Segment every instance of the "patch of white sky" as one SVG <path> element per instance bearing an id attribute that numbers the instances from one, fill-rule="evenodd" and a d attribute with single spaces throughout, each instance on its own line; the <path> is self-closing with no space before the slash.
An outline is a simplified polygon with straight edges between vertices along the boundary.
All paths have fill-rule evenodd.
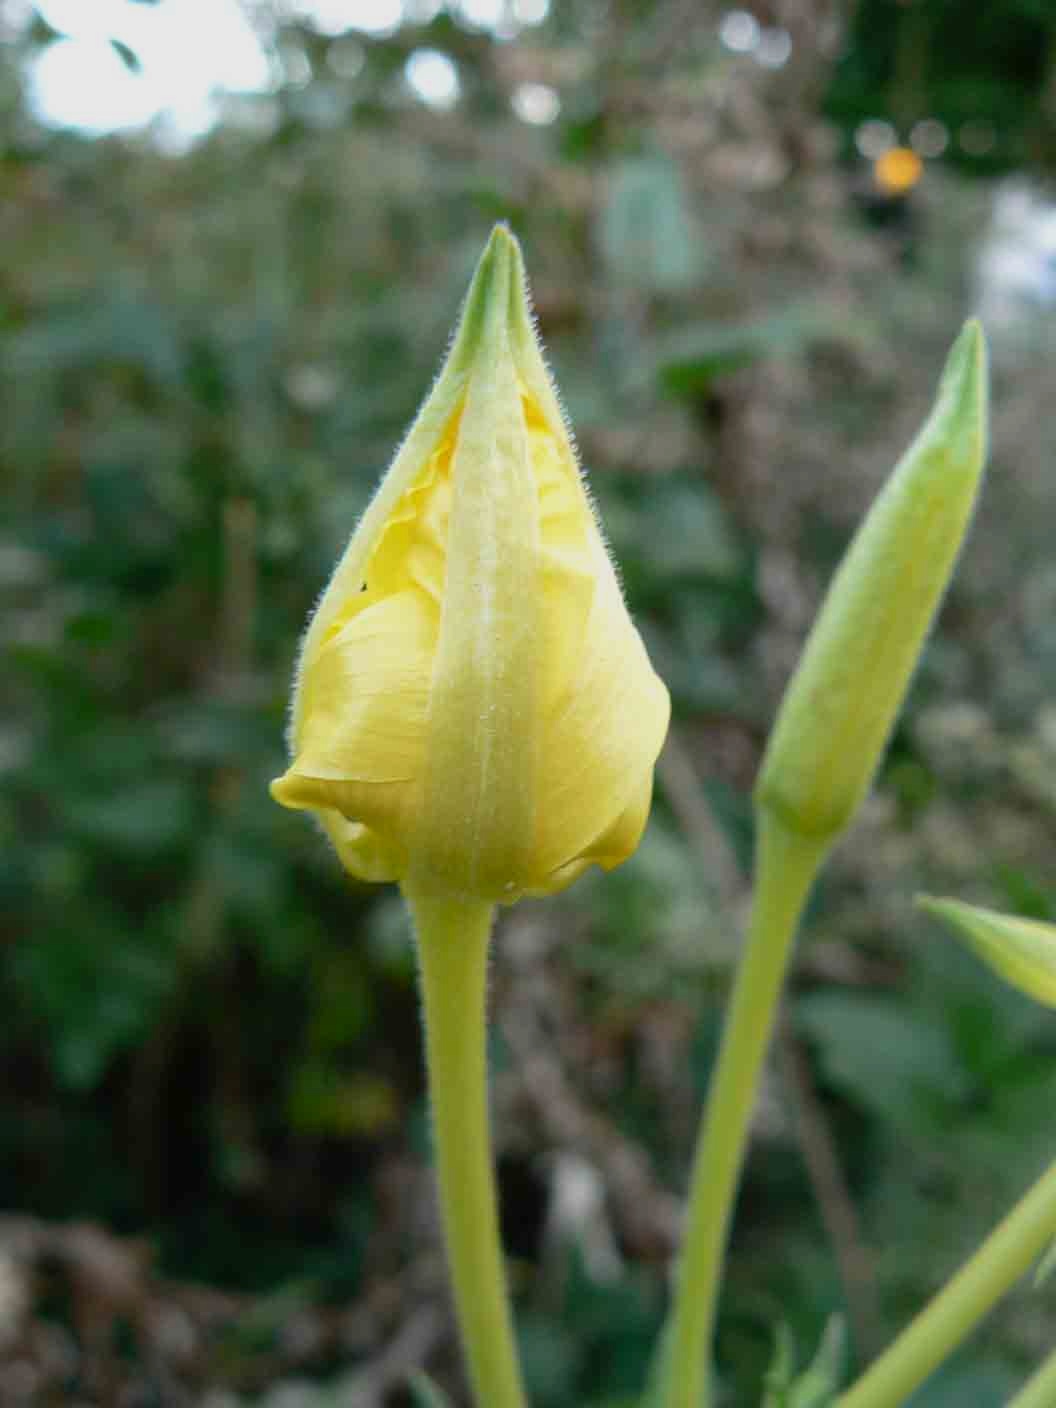
<path id="1" fill-rule="evenodd" d="M 153 4 L 119 0 L 0 0 L 10 27 L 12 17 L 28 22 L 35 9 L 57 36 L 34 58 L 28 76 L 29 98 L 36 116 L 46 124 L 100 134 L 155 125 L 170 146 L 183 147 L 208 131 L 216 123 L 224 94 L 267 94 L 277 86 L 277 67 L 237 0 L 160 0 Z M 288 10 L 327 37 L 358 33 L 378 38 L 390 36 L 406 21 L 427 22 L 445 8 L 463 23 L 505 39 L 546 19 L 551 0 L 382 0 L 287 0 Z M 453 61 L 439 50 L 423 48 L 412 53 L 405 69 L 406 82 L 422 102 L 440 108 L 451 106 L 459 97 L 458 71 Z M 135 58 L 134 68 L 123 62 L 112 41 L 125 46 Z"/>

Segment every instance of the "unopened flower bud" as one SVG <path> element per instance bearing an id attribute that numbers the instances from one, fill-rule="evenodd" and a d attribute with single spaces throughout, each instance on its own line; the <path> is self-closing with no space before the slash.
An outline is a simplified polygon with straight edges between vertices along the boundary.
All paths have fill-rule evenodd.
<path id="1" fill-rule="evenodd" d="M 496 901 L 561 889 L 592 862 L 615 867 L 635 850 L 649 811 L 654 763 L 666 732 L 670 704 L 624 605 L 535 336 L 519 247 L 507 229 L 498 227 L 481 259 L 445 366 L 334 574 L 307 630 L 294 689 L 290 770 L 271 787 L 276 801 L 317 813 L 350 873 L 372 880 L 413 880 L 417 888 Z"/>
<path id="2" fill-rule="evenodd" d="M 756 802 L 776 815 L 789 830 L 821 840 L 833 839 L 848 825 L 871 783 L 967 529 L 984 466 L 986 443 L 986 356 L 981 327 L 969 321 L 951 350 L 931 415 L 863 521 L 834 578 L 783 701 L 765 755 L 756 790 Z"/>

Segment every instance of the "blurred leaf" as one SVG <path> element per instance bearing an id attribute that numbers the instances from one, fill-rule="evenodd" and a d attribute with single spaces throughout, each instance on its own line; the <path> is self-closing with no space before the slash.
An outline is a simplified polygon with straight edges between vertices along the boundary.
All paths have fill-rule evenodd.
<path id="1" fill-rule="evenodd" d="M 927 1383 L 906 1401 L 906 1408 L 970 1408 L 999 1408 L 1006 1403 L 1015 1386 L 1015 1378 L 1008 1370 L 982 1358 L 974 1359 L 959 1355 L 956 1364 L 946 1364 L 930 1378 Z"/>
<path id="2" fill-rule="evenodd" d="M 577 1377 L 585 1351 L 582 1335 L 573 1332 L 571 1325 L 557 1318 L 530 1313 L 518 1316 L 516 1331 L 527 1393 L 531 1402 L 541 1408 L 560 1408 L 576 1399 Z"/>
<path id="3" fill-rule="evenodd" d="M 315 1051 L 330 1051 L 354 1040 L 367 1026 L 374 1009 L 374 991 L 361 954 L 354 951 L 325 952 L 318 959 L 315 988 L 317 1000 L 310 1027 L 310 1038 Z"/>
<path id="4" fill-rule="evenodd" d="M 408 1386 L 415 1408 L 451 1408 L 450 1400 L 446 1396 L 424 1373 L 414 1373 L 408 1381 Z"/>
<path id="5" fill-rule="evenodd" d="M 699 241 L 688 206 L 678 167 L 663 153 L 621 160 L 610 170 L 607 200 L 601 211 L 600 245 L 608 276 L 613 283 L 658 293 L 674 294 L 692 285 L 699 269 Z"/>
<path id="6" fill-rule="evenodd" d="M 142 62 L 134 50 L 118 39 L 111 36 L 109 43 L 130 73 L 137 75 L 142 71 Z"/>
<path id="7" fill-rule="evenodd" d="M 825 1080 L 863 1107 L 900 1127 L 928 1131 L 938 1113 L 964 1097 L 971 1085 L 951 1046 L 947 1033 L 920 1015 L 879 997 L 838 992 L 819 992 L 800 998 L 795 1005 L 796 1022 L 817 1048 Z"/>
<path id="8" fill-rule="evenodd" d="M 232 913 L 261 925 L 281 911 L 288 896 L 288 874 L 277 856 L 269 850 L 262 848 L 258 837 L 226 829 L 212 836 L 208 849 L 208 864 L 218 890 Z M 284 966 L 282 952 L 271 953 L 270 948 L 267 952 Z"/>
<path id="9" fill-rule="evenodd" d="M 82 795 L 58 799 L 68 824 L 72 829 L 92 838 L 96 843 L 127 853 L 148 856 L 168 849 L 184 840 L 190 833 L 193 815 L 192 791 L 185 780 L 173 778 L 147 779 L 138 783 L 124 785 L 111 794 Z"/>
<path id="10" fill-rule="evenodd" d="M 323 1064 L 305 1064 L 294 1072 L 287 1104 L 289 1119 L 294 1128 L 309 1135 L 348 1138 L 375 1138 L 392 1129 L 400 1112 L 399 1103 L 391 1083 L 369 1072 L 346 1074 Z"/>
<path id="11" fill-rule="evenodd" d="M 156 930 L 136 935 L 123 930 L 115 915 L 105 909 L 93 913 L 82 906 L 68 916 L 68 925 L 58 932 L 37 932 L 26 940 L 12 956 L 12 969 L 21 998 L 23 1015 L 41 1022 L 47 1031 L 57 1080 L 63 1086 L 84 1091 L 97 1083 L 113 1056 L 138 1042 L 151 1025 L 173 987 L 175 971 L 172 955 Z"/>
<path id="12" fill-rule="evenodd" d="M 9 340 L 7 352 L 13 374 L 25 376 L 43 368 L 76 370 L 121 366 L 140 369 L 163 386 L 175 387 L 183 371 L 183 354 L 174 322 L 162 307 L 132 289 L 118 286 L 91 300 L 55 306 L 33 326 Z"/>
<path id="13" fill-rule="evenodd" d="M 655 362 L 660 383 L 670 393 L 682 396 L 696 396 L 705 392 L 714 381 L 777 353 L 797 350 L 819 333 L 825 324 L 817 312 L 797 305 L 757 321 L 736 325 L 725 323 L 700 323 L 687 327 L 655 349 Z"/>
<path id="14" fill-rule="evenodd" d="M 655 486 L 637 507 L 635 527 L 635 545 L 647 569 L 661 585 L 680 578 L 708 578 L 727 582 L 743 572 L 745 558 L 741 542 L 721 501 L 705 483 L 668 479 Z"/>

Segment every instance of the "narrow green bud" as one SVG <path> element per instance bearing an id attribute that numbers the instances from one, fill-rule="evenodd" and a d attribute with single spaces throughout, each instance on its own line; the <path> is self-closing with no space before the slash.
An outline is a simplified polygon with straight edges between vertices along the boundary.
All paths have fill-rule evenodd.
<path id="1" fill-rule="evenodd" d="M 975 952 L 1006 982 L 1043 1004 L 1056 1008 L 1056 925 L 1004 914 L 958 901 L 920 896 L 917 901 L 918 907 L 934 917 L 945 922 L 959 938 L 966 939 Z"/>
<path id="2" fill-rule="evenodd" d="M 779 711 L 756 786 L 757 805 L 770 809 L 790 831 L 821 840 L 834 839 L 850 822 L 871 783 L 967 529 L 984 466 L 987 434 L 986 349 L 981 327 L 974 319 L 966 325 L 951 350 L 931 414 L 863 521 L 834 578 Z"/>

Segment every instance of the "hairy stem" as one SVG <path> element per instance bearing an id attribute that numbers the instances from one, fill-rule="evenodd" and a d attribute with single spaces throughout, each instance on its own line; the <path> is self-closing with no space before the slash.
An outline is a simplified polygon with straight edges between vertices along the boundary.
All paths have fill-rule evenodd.
<path id="1" fill-rule="evenodd" d="M 483 902 L 454 900 L 405 888 L 415 927 L 425 1019 L 426 1055 L 442 1219 L 462 1341 L 477 1408 L 524 1408 L 524 1399 L 506 1290 L 498 1221 L 496 1191 L 488 1128 L 486 1053 L 486 971 L 493 907 Z"/>

